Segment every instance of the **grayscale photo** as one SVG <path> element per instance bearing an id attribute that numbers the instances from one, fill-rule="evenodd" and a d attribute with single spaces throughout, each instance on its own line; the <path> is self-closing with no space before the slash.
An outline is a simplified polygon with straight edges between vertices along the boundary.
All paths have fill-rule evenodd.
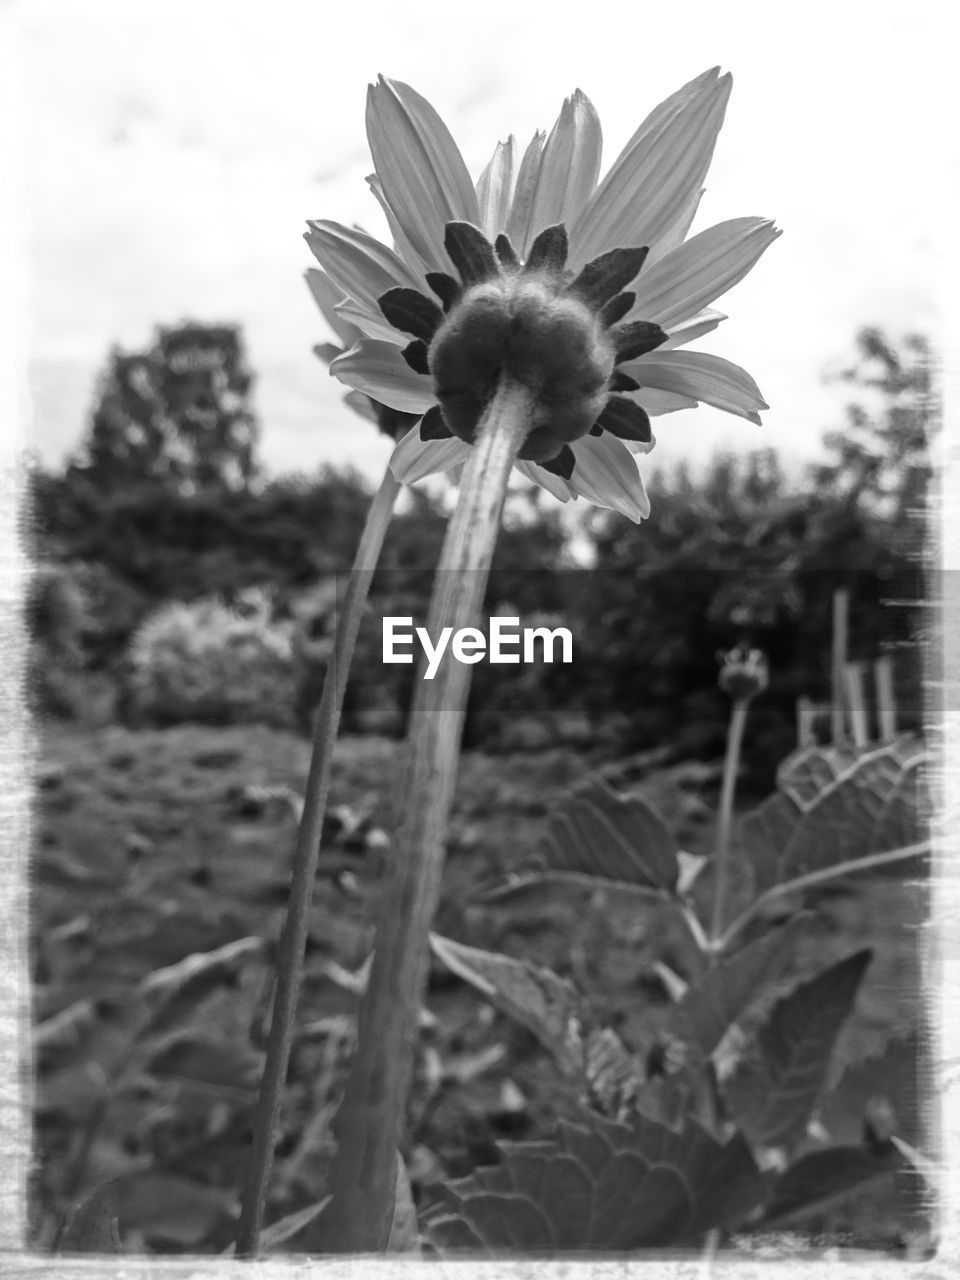
<path id="1" fill-rule="evenodd" d="M 3 7 L 11 74 L 10 359 L 4 651 L 2 1247 L 18 1274 L 152 1276 L 191 1260 L 233 1274 L 274 1264 L 492 1265 L 677 1264 L 683 1276 L 796 1267 L 951 1268 L 949 1084 L 960 1057 L 948 1034 L 943 798 L 945 654 L 943 237 L 945 31 L 935 5 L 618 5 L 332 5 L 40 0 Z"/>

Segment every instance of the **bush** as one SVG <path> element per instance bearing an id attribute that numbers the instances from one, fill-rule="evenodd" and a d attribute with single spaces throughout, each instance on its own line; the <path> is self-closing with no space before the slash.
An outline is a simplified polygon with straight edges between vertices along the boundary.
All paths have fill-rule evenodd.
<path id="1" fill-rule="evenodd" d="M 258 587 L 240 594 L 232 607 L 215 599 L 169 604 L 156 611 L 135 634 L 129 650 L 127 686 L 129 715 L 135 720 L 161 725 L 190 721 L 221 725 L 253 722 L 288 728 L 293 724 L 296 684 L 292 622 L 274 620 L 270 595 Z"/>

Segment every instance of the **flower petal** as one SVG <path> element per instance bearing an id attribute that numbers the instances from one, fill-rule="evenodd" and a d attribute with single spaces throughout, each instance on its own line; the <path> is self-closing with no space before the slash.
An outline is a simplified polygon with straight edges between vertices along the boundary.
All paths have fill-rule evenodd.
<path id="1" fill-rule="evenodd" d="M 487 239 L 492 242 L 506 227 L 512 198 L 517 159 L 517 149 L 514 136 L 510 135 L 506 142 L 499 142 L 491 160 L 484 170 L 477 184 L 477 198 L 480 214 L 480 227 Z"/>
<path id="2" fill-rule="evenodd" d="M 724 313 L 710 308 L 705 308 L 690 318 L 670 327 L 668 331 L 668 339 L 658 350 L 662 351 L 671 350 L 689 343 L 716 329 L 727 317 Z"/>
<path id="3" fill-rule="evenodd" d="M 747 217 L 723 222 L 700 233 L 661 259 L 639 277 L 635 285 L 636 302 L 631 314 L 670 327 L 690 318 L 741 280 L 753 267 L 766 249 L 781 233 L 770 220 Z"/>
<path id="4" fill-rule="evenodd" d="M 346 384 L 369 395 L 374 399 L 392 408 L 411 413 L 422 414 L 435 403 L 431 380 L 414 372 L 403 359 L 400 348 L 390 343 L 369 339 L 363 339 L 331 363 L 330 372 Z"/>
<path id="5" fill-rule="evenodd" d="M 330 279 L 324 272 L 315 268 L 308 268 L 305 273 L 305 279 L 311 293 L 328 325 L 345 348 L 351 346 L 359 337 L 356 327 L 334 309 L 345 300 L 345 295 Z"/>
<path id="6" fill-rule="evenodd" d="M 522 158 L 518 172 L 508 222 L 505 230 L 511 242 L 521 256 L 525 255 L 528 235 L 530 231 L 530 216 L 543 154 L 545 135 L 542 131 L 536 131 Z"/>
<path id="7" fill-rule="evenodd" d="M 479 222 L 479 210 L 475 191 L 462 156 L 445 124 L 430 104 L 406 84 L 380 77 L 377 85 L 368 89 L 366 120 L 369 145 L 383 193 L 406 238 L 428 270 L 443 262 L 443 228 L 449 221 Z"/>
<path id="8" fill-rule="evenodd" d="M 599 437 L 586 436 L 575 442 L 573 448 L 576 459 L 576 465 L 570 484 L 577 494 L 600 506 L 620 512 L 636 523 L 648 517 L 650 508 L 648 499 L 632 453 L 618 440 L 605 433 Z"/>
<path id="9" fill-rule="evenodd" d="M 366 181 L 372 193 L 377 200 L 386 218 L 394 243 L 394 248 L 403 260 L 418 277 L 423 275 L 421 261 L 392 210 L 384 194 L 381 182 L 377 174 L 367 176 Z"/>
<path id="10" fill-rule="evenodd" d="M 529 461 L 518 461 L 515 465 L 515 470 L 534 482 L 562 502 L 567 502 L 576 496 L 569 484 L 560 477 L 549 472 L 537 464 Z"/>
<path id="11" fill-rule="evenodd" d="M 718 76 L 719 68 L 713 68 L 687 84 L 652 111 L 637 130 L 572 228 L 571 238 L 575 247 L 574 266 L 582 265 L 605 250 L 620 245 L 656 245 L 689 210 L 692 196 L 699 191 L 710 164 L 732 84 L 731 75 Z"/>
<path id="12" fill-rule="evenodd" d="M 379 241 L 363 232 L 334 222 L 320 220 L 307 223 L 310 229 L 304 237 L 315 256 L 335 285 L 364 310 L 372 319 L 383 319 L 377 299 L 393 287 L 419 288 L 418 281 L 398 255 Z"/>
<path id="13" fill-rule="evenodd" d="M 419 426 L 415 426 L 397 444 L 390 459 L 389 465 L 396 479 L 401 483 L 410 485 L 432 474 L 447 471 L 469 459 L 470 446 L 458 439 L 424 442 L 420 439 Z"/>
<path id="14" fill-rule="evenodd" d="M 339 316 L 352 325 L 355 331 L 350 346 L 364 336 L 391 343 L 402 347 L 405 343 L 404 336 L 388 323 L 382 314 L 378 317 L 370 315 L 367 310 L 351 300 L 347 300 L 339 305 L 336 309 Z"/>
<path id="15" fill-rule="evenodd" d="M 770 408 L 763 399 L 753 378 L 742 368 L 720 357 L 703 352 L 674 351 L 648 356 L 635 373 L 643 385 L 682 395 L 688 395 L 727 412 L 743 417 L 759 425 L 761 421 L 758 410 Z"/>
<path id="16" fill-rule="evenodd" d="M 544 145 L 533 191 L 523 241 L 513 241 L 524 258 L 534 237 L 545 228 L 560 223 L 571 225 L 596 189 L 602 149 L 602 134 L 599 118 L 590 100 L 578 88 L 570 98 L 565 99 L 559 116 Z"/>
<path id="17" fill-rule="evenodd" d="M 685 395 L 681 395 L 650 387 L 642 387 L 634 396 L 637 401 L 651 417 L 658 416 L 685 409 L 695 409 L 700 404 L 697 400 Z"/>

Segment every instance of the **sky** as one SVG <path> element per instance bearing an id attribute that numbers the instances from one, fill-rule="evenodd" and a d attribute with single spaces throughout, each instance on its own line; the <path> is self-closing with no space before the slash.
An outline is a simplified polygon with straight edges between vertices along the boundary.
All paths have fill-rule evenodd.
<path id="1" fill-rule="evenodd" d="M 52 463 L 80 444 L 97 377 L 112 343 L 133 349 L 147 345 L 154 325 L 186 319 L 241 322 L 254 370 L 263 462 L 273 474 L 350 462 L 373 479 L 381 472 L 390 446 L 341 403 L 344 391 L 310 350 L 329 336 L 302 280 L 313 259 L 302 239 L 305 219 L 323 217 L 385 231 L 364 179 L 372 168 L 364 132 L 365 87 L 379 72 L 414 85 L 445 118 L 475 177 L 510 131 L 524 146 L 535 129 L 551 127 L 564 97 L 579 86 L 595 102 L 605 131 L 604 170 L 653 105 L 713 64 L 734 73 L 733 93 L 694 231 L 734 216 L 772 216 L 784 231 L 749 277 L 716 304 L 731 318 L 697 345 L 749 368 L 771 407 L 761 428 L 704 406 L 658 419 L 654 460 L 703 459 L 713 450 L 775 446 L 788 462 L 816 455 L 822 430 L 841 424 L 847 390 L 822 379 L 852 356 L 854 333 L 863 323 L 940 337 L 945 215 L 942 186 L 949 37 L 945 5 L 808 1 L 803 5 L 724 3 L 489 3 L 256 3 L 33 0 L 14 6 L 20 43 L 28 317 L 24 331 L 31 409 L 26 442 Z"/>

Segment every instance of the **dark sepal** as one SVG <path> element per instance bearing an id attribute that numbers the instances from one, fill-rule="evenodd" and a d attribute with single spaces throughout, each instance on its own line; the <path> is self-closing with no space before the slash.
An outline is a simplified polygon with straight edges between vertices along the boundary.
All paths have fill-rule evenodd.
<path id="1" fill-rule="evenodd" d="M 457 269 L 465 286 L 481 283 L 500 274 L 500 267 L 493 249 L 480 230 L 470 223 L 454 221 L 446 224 L 444 242 L 447 252 Z"/>
<path id="2" fill-rule="evenodd" d="M 649 416 L 643 408 L 630 399 L 620 396 L 610 396 L 597 421 L 597 425 L 620 439 L 648 443 L 653 439 Z"/>
<path id="3" fill-rule="evenodd" d="M 542 461 L 537 464 L 549 472 L 567 480 L 571 478 L 575 465 L 575 456 L 571 448 L 565 445 L 553 459 Z"/>
<path id="4" fill-rule="evenodd" d="M 636 299 L 635 293 L 627 291 L 616 295 L 600 309 L 599 316 L 605 327 L 610 328 L 624 317 L 632 308 Z"/>
<path id="5" fill-rule="evenodd" d="M 501 233 L 496 238 L 494 246 L 497 256 L 502 265 L 506 267 L 516 268 L 520 266 L 519 258 L 509 238 L 505 233 Z"/>
<path id="6" fill-rule="evenodd" d="M 616 248 L 601 255 L 586 265 L 570 285 L 568 291 L 580 298 L 594 309 L 598 309 L 608 302 L 638 275 L 648 252 L 648 247 L 634 248 Z"/>
<path id="7" fill-rule="evenodd" d="M 440 440 L 452 438 L 453 434 L 445 422 L 440 406 L 435 405 L 428 409 L 421 420 L 419 429 L 420 439 L 424 441 Z"/>
<path id="8" fill-rule="evenodd" d="M 634 378 L 622 371 L 615 369 L 610 380 L 610 391 L 615 392 L 634 391 L 640 389 L 640 383 Z"/>
<path id="9" fill-rule="evenodd" d="M 419 374 L 429 375 L 428 348 L 426 343 L 420 339 L 416 339 L 407 346 L 401 353 L 403 358 L 411 369 Z"/>
<path id="10" fill-rule="evenodd" d="M 441 301 L 445 312 L 449 311 L 458 300 L 461 292 L 461 286 L 455 278 L 445 273 L 439 272 L 431 272 L 426 274 L 425 278 L 428 285 Z"/>
<path id="11" fill-rule="evenodd" d="M 435 302 L 415 290 L 408 288 L 394 288 L 389 290 L 378 299 L 378 305 L 389 323 L 395 328 L 429 343 L 443 319 L 443 313 Z"/>
<path id="12" fill-rule="evenodd" d="M 554 274 L 561 275 L 566 264 L 568 249 L 568 239 L 565 226 L 561 223 L 547 228 L 538 234 L 531 247 L 524 266 L 524 272 L 548 271 Z"/>
<path id="13" fill-rule="evenodd" d="M 667 340 L 668 335 L 659 325 L 646 321 L 633 321 L 624 324 L 611 332 L 616 348 L 616 364 L 637 357 L 655 349 Z"/>

